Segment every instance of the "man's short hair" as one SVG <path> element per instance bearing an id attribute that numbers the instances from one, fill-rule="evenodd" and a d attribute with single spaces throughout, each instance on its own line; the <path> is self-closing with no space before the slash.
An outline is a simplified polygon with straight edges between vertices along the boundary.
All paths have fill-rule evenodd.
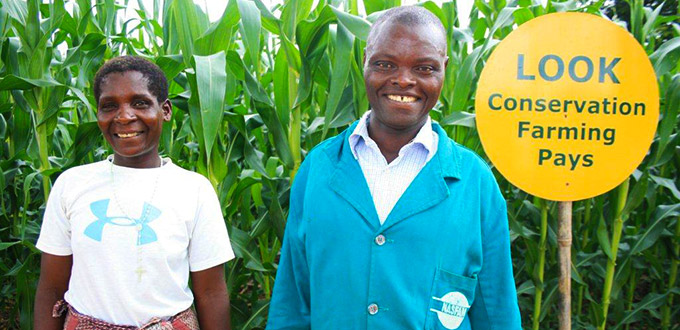
<path id="1" fill-rule="evenodd" d="M 147 82 L 147 87 L 150 93 L 156 97 L 158 103 L 164 102 L 168 96 L 168 83 L 164 73 L 157 65 L 141 57 L 135 56 L 119 56 L 108 61 L 98 70 L 95 76 L 93 89 L 96 102 L 98 102 L 101 92 L 101 85 L 103 80 L 111 73 L 124 73 L 130 71 L 135 71 L 140 72 Z"/>
<path id="2" fill-rule="evenodd" d="M 443 37 L 446 38 L 446 31 L 440 19 L 428 10 L 422 7 L 416 6 L 404 6 L 392 8 L 384 12 L 375 22 L 372 26 L 367 39 L 367 46 L 371 44 L 372 40 L 375 36 L 375 32 L 379 30 L 378 27 L 383 24 L 388 23 L 397 23 L 406 26 L 411 27 L 419 25 L 431 25 L 440 31 Z"/>

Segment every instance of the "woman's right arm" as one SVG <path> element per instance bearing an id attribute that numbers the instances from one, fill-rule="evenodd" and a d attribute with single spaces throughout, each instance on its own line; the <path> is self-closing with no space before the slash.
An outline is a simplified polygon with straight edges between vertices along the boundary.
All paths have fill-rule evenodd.
<path id="1" fill-rule="evenodd" d="M 58 256 L 42 252 L 41 261 L 41 271 L 36 294 L 34 310 L 34 329 L 39 330 L 63 330 L 65 315 L 63 315 L 59 318 L 53 318 L 52 315 L 53 308 L 57 301 L 62 300 L 66 291 L 67 291 L 73 262 L 72 255 L 66 256 Z"/>

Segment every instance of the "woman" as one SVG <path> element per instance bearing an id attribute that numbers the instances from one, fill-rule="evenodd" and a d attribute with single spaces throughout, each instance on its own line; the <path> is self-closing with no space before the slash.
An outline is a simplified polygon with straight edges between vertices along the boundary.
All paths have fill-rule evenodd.
<path id="1" fill-rule="evenodd" d="M 229 329 L 229 303 L 222 264 L 234 257 L 218 201 L 210 182 L 200 175 L 180 168 L 168 158 L 160 158 L 158 149 L 163 123 L 170 120 L 172 107 L 168 98 L 167 80 L 158 66 L 139 57 L 125 56 L 110 60 L 97 71 L 94 82 L 98 126 L 115 153 L 106 160 L 69 169 L 58 177 L 48 199 L 40 235 L 36 246 L 42 251 L 41 272 L 35 303 L 35 328 L 39 330 L 58 329 L 190 329 Z M 194 292 L 188 286 L 189 274 Z M 196 312 L 190 307 L 195 302 Z"/>

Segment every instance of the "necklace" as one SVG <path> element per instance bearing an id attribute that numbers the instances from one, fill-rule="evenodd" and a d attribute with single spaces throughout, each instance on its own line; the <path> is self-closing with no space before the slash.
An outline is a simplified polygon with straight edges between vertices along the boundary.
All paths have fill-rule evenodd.
<path id="1" fill-rule="evenodd" d="M 152 207 L 146 204 L 151 204 L 153 201 L 157 190 L 160 173 L 157 173 L 154 182 L 152 192 L 149 199 L 143 207 L 140 218 L 136 219 L 128 214 L 127 209 L 123 208 L 119 198 L 117 196 L 116 190 L 116 185 L 113 160 L 111 160 L 110 167 L 110 172 L 113 200 L 118 208 L 128 220 L 135 222 L 137 234 L 136 247 L 137 245 L 137 267 L 135 271 L 137 275 L 139 284 L 141 283 L 142 277 L 146 271 L 143 266 L 142 245 L 142 231 L 144 227 L 144 223 L 148 220 Z M 158 167 L 162 167 L 163 161 L 162 158 L 160 164 Z"/>

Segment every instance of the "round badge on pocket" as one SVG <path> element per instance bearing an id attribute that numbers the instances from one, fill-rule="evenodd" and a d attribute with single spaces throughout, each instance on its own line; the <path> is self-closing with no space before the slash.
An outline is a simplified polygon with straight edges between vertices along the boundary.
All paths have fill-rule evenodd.
<path id="1" fill-rule="evenodd" d="M 438 268 L 435 273 L 434 283 L 430 295 L 430 302 L 426 319 L 425 329 L 429 330 L 446 329 L 452 330 L 459 329 L 462 324 L 465 329 L 465 319 L 469 309 L 473 303 L 477 284 L 477 280 L 475 276 L 471 277 L 459 275 L 450 272 L 440 268 Z"/>
<path id="2" fill-rule="evenodd" d="M 436 312 L 439 320 L 444 327 L 448 329 L 457 329 L 465 318 L 467 311 L 470 307 L 468 300 L 461 292 L 449 292 L 440 298 L 432 297 L 432 299 L 442 302 L 441 310 L 439 310 L 432 308 L 431 311 Z"/>

